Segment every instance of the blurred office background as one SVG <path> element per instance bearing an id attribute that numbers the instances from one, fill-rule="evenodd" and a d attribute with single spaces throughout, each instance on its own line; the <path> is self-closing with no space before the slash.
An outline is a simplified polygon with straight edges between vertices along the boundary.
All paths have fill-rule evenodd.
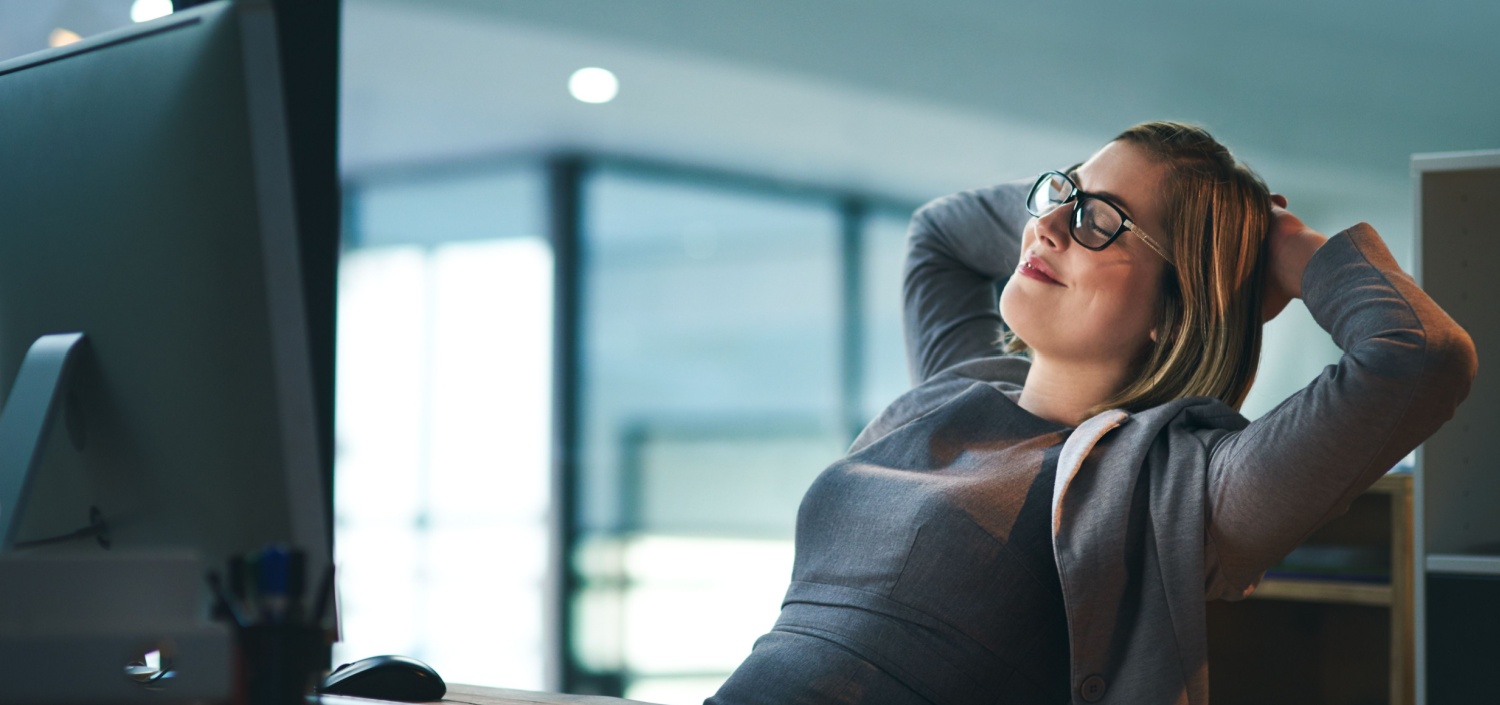
<path id="1" fill-rule="evenodd" d="M 911 209 L 940 195 L 1077 163 L 1127 125 L 1159 117 L 1202 122 L 1239 153 L 1312 225 L 1330 234 L 1362 219 L 1378 227 L 1406 266 L 1412 264 L 1410 153 L 1500 147 L 1500 93 L 1489 87 L 1500 64 L 1500 6 L 1492 2 L 1180 3 L 1023 3 L 1006 0 L 673 2 L 669 0 L 346 0 L 343 6 L 341 128 L 344 217 L 337 348 L 336 539 L 345 634 L 336 659 L 397 652 L 428 660 L 451 682 L 617 694 L 664 703 L 694 703 L 711 693 L 773 621 L 790 571 L 793 520 L 802 490 L 880 408 L 907 387 L 898 310 L 904 231 Z M 0 3 L 0 60 L 171 10 L 161 0 L 6 0 Z M 1253 419 L 1312 378 L 1339 353 L 1298 305 L 1268 327 L 1261 376 L 1244 410 Z"/>

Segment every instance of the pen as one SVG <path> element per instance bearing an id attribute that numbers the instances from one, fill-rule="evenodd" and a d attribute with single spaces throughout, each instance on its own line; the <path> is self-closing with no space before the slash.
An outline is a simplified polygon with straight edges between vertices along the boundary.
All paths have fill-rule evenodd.
<path id="1" fill-rule="evenodd" d="M 252 551 L 246 555 L 246 605 L 247 617 L 254 623 L 260 623 L 265 619 L 261 585 L 262 564 L 260 552 Z"/>
<path id="2" fill-rule="evenodd" d="M 217 571 L 210 571 L 207 576 L 207 580 L 215 598 L 215 616 L 227 617 L 232 620 L 237 628 L 244 629 L 247 625 L 246 621 L 237 608 L 229 595 L 227 595 L 221 578 Z"/>
<path id="3" fill-rule="evenodd" d="M 260 552 L 257 563 L 259 598 L 263 622 L 283 623 L 287 615 L 288 603 L 288 582 L 291 560 L 289 551 L 282 545 L 276 544 L 268 546 Z"/>

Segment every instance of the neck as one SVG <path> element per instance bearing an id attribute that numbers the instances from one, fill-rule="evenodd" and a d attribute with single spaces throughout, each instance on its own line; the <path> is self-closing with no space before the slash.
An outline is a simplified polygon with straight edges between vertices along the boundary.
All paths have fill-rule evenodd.
<path id="1" fill-rule="evenodd" d="M 1115 394 L 1125 384 L 1127 373 L 1124 365 L 1101 365 L 1097 361 L 1087 362 L 1066 361 L 1035 354 L 1017 404 L 1024 409 L 1041 418 L 1070 427 L 1076 426 L 1088 418 L 1090 410 Z"/>

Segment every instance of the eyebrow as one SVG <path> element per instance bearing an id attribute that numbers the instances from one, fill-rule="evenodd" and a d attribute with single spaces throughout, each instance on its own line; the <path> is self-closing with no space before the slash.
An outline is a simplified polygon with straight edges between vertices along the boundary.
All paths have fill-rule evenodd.
<path id="1" fill-rule="evenodd" d="M 1104 198 L 1112 203 L 1124 211 L 1127 219 L 1135 223 L 1135 218 L 1131 214 L 1133 210 L 1126 205 L 1123 199 L 1117 195 L 1107 191 L 1087 191 L 1080 186 L 1080 191 L 1086 191 L 1089 195 Z M 1084 164 L 1080 162 L 1068 168 L 1064 173 L 1076 183 L 1078 180 L 1078 169 Z"/>

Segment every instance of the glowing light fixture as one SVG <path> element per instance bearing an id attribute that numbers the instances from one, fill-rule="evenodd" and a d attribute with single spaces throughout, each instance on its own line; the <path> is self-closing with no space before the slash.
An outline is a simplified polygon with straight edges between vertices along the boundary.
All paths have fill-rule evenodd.
<path id="1" fill-rule="evenodd" d="M 615 75 L 606 69 L 594 67 L 589 67 L 576 70 L 570 78 L 568 85 L 571 95 L 576 99 L 583 102 L 597 104 L 606 103 L 614 99 L 618 93 L 619 83 Z"/>
<path id="2" fill-rule="evenodd" d="M 81 36 L 74 32 L 65 28 L 59 28 L 53 29 L 48 38 L 48 43 L 49 47 L 59 47 L 68 45 L 82 40 Z"/>
<path id="3" fill-rule="evenodd" d="M 144 22 L 171 14 L 174 8 L 171 0 L 134 0 L 130 10 L 130 16 L 132 21 L 137 23 Z"/>

